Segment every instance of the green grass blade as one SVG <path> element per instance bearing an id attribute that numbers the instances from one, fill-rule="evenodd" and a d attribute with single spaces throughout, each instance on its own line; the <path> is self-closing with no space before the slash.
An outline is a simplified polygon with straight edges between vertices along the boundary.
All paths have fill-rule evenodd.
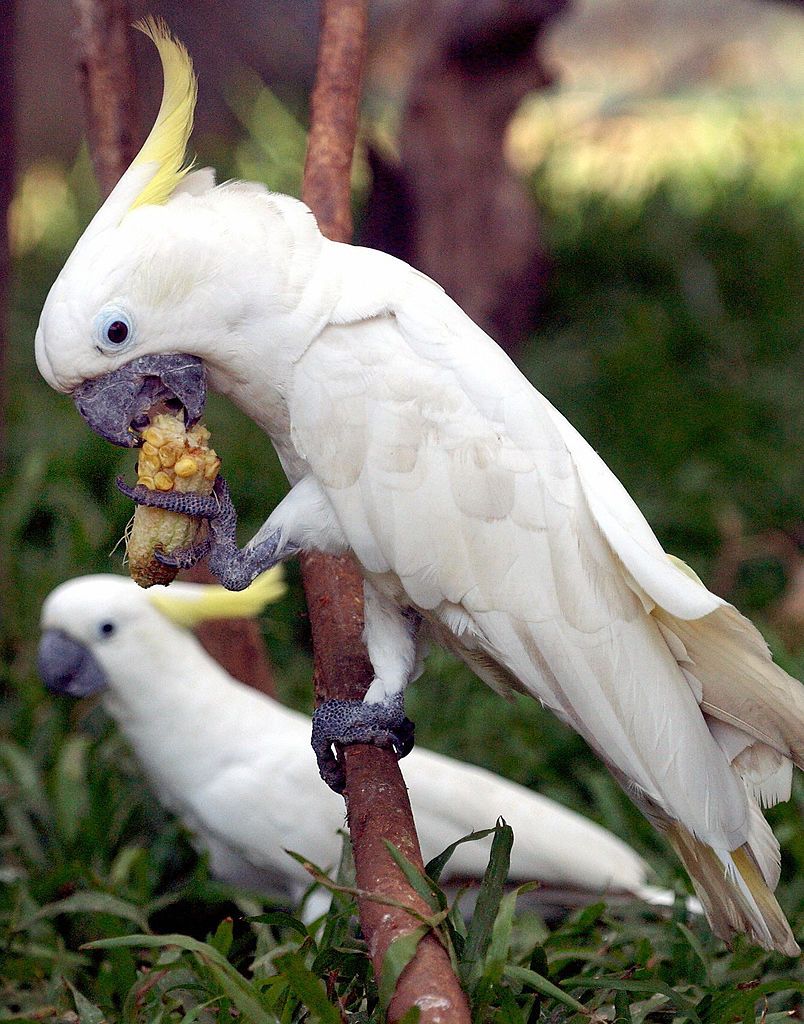
<path id="1" fill-rule="evenodd" d="M 299 998 L 315 1019 L 319 1020 L 326 1024 L 341 1024 L 341 1015 L 339 1009 L 329 1001 L 323 981 L 311 972 L 300 955 L 292 952 L 277 958 L 275 962 L 278 969 L 288 981 L 291 991 Z"/>
<path id="2" fill-rule="evenodd" d="M 112 949 L 126 947 L 159 948 L 174 946 L 194 954 L 211 973 L 223 991 L 237 1007 L 247 1020 L 255 1024 L 276 1024 L 276 1018 L 262 1007 L 251 984 L 212 946 L 188 936 L 176 934 L 160 935 L 149 935 L 139 934 L 97 940 L 83 945 L 82 949 Z"/>
<path id="3" fill-rule="evenodd" d="M 390 855 L 416 893 L 422 898 L 433 911 L 438 912 L 446 907 L 446 898 L 440 890 L 436 891 L 434 887 L 421 871 L 393 844 L 387 840 L 383 842 Z"/>
<path id="4" fill-rule="evenodd" d="M 67 981 L 66 983 L 72 995 L 78 1015 L 79 1024 L 105 1024 L 106 1019 L 104 1013 L 95 1005 L 88 1000 L 74 985 Z"/>
<path id="5" fill-rule="evenodd" d="M 513 843 L 513 830 L 500 818 L 494 833 L 488 866 L 479 890 L 474 912 L 468 928 L 461 966 L 461 974 L 464 985 L 469 989 L 475 984 L 481 973 L 481 965 L 491 942 L 494 924 L 498 914 L 510 865 L 510 854 Z"/>
<path id="6" fill-rule="evenodd" d="M 147 933 L 149 929 L 146 917 L 138 907 L 126 901 L 105 892 L 82 891 L 60 900 L 45 905 L 35 912 L 25 923 L 25 928 L 37 920 L 55 917 L 62 914 L 81 913 L 98 913 L 109 914 L 130 921 Z"/>
<path id="7" fill-rule="evenodd" d="M 495 827 L 473 832 L 462 837 L 451 844 L 443 851 L 425 865 L 425 874 L 436 883 L 440 880 L 442 871 L 458 847 L 465 843 L 481 840 L 495 832 Z"/>
<path id="8" fill-rule="evenodd" d="M 547 996 L 575 1011 L 589 1016 L 589 1011 L 583 1004 L 543 976 L 527 968 L 515 965 L 507 965 L 504 970 L 505 977 L 513 981 L 519 982 L 542 995 Z"/>
<path id="9" fill-rule="evenodd" d="M 378 987 L 380 1003 L 384 1011 L 388 1009 L 399 979 L 402 973 L 414 956 L 421 940 L 429 930 L 426 926 L 420 926 L 397 937 L 390 943 L 383 960 L 380 979 Z"/>

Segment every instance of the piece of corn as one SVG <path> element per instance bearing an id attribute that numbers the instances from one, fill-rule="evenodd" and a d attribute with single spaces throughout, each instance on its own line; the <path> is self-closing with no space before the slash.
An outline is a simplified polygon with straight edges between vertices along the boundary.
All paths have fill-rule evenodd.
<path id="1" fill-rule="evenodd" d="M 154 490 L 210 495 L 221 462 L 209 444 L 209 431 L 199 423 L 187 431 L 181 415 L 157 414 L 144 432 L 137 465 L 138 483 Z M 132 528 L 127 540 L 127 551 L 130 574 L 139 585 L 146 588 L 158 584 L 167 584 L 175 578 L 177 570 L 160 564 L 153 555 L 156 550 L 169 553 L 192 544 L 202 524 L 200 519 L 164 510 L 138 505 L 135 511 Z"/>

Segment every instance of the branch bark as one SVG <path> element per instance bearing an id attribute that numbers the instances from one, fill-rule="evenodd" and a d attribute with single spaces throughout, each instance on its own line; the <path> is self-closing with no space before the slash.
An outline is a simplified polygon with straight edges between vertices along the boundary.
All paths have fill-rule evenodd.
<path id="1" fill-rule="evenodd" d="M 323 0 L 317 70 L 302 196 L 313 212 L 324 235 L 339 242 L 351 242 L 350 173 L 357 126 L 361 79 L 366 45 L 366 0 Z M 419 868 L 424 867 L 407 792 L 396 758 L 390 752 L 366 745 L 354 745 L 344 751 L 347 812 L 359 888 L 384 894 L 425 914 L 428 906 L 411 888 L 386 851 L 384 840 L 390 840 Z M 362 641 L 363 617 L 362 579 L 352 559 L 310 554 L 302 557 L 302 571 L 313 633 L 316 699 L 362 699 L 373 675 Z M 427 934 L 400 978 L 387 1015 L 393 1022 L 414 1006 L 419 1008 L 421 1024 L 469 1024 L 469 1007 L 444 949 L 435 936 Z M 364 900 L 360 907 L 360 920 L 379 979 L 387 947 L 398 936 L 412 930 L 418 923 L 404 910 Z"/>
<path id="2" fill-rule="evenodd" d="M 136 74 L 132 55 L 131 14 L 127 0 L 72 0 L 77 23 L 75 35 L 78 57 L 78 71 L 86 112 L 90 151 L 102 195 L 107 196 L 137 153 L 139 129 Z M 272 673 L 259 628 L 255 622 L 239 619 L 205 623 L 198 630 L 200 641 L 210 655 L 235 677 L 271 696 L 275 695 Z M 216 582 L 204 564 L 186 577 L 198 582 Z"/>

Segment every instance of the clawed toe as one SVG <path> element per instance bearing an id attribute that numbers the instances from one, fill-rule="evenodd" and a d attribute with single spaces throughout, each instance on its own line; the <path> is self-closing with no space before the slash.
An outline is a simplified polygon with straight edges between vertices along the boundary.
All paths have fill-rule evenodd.
<path id="1" fill-rule="evenodd" d="M 141 484 L 130 486 L 122 477 L 117 477 L 116 484 L 118 490 L 137 504 L 160 509 L 198 518 L 212 519 L 220 515 L 220 500 L 217 494 L 201 495 L 193 492 L 161 491 L 148 488 Z"/>
<path id="2" fill-rule="evenodd" d="M 175 550 L 169 554 L 158 549 L 154 553 L 155 559 L 163 565 L 180 570 L 189 569 L 208 555 L 211 547 L 211 538 L 207 535 L 203 540 L 187 547 Z"/>
<path id="3" fill-rule="evenodd" d="M 317 758 L 321 777 L 335 792 L 342 792 L 345 782 L 342 765 L 338 759 L 336 748 L 357 743 L 370 744 L 393 750 L 399 758 L 406 756 L 413 748 L 415 725 L 404 715 L 403 695 L 399 694 L 384 703 L 368 704 L 362 701 L 326 701 L 314 712 L 311 742 Z"/>

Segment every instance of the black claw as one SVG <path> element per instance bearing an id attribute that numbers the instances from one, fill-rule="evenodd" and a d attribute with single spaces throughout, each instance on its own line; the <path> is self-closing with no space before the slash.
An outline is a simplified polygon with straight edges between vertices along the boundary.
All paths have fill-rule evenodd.
<path id="1" fill-rule="evenodd" d="M 211 539 L 208 534 L 203 540 L 187 547 L 175 550 L 169 554 L 158 549 L 154 551 L 154 556 L 157 561 L 166 566 L 180 570 L 190 569 L 209 554 L 211 546 Z"/>
<path id="2" fill-rule="evenodd" d="M 366 743 L 393 750 L 399 759 L 405 756 L 413 749 L 415 725 L 404 715 L 404 697 L 400 694 L 381 704 L 367 704 L 362 701 L 326 701 L 314 712 L 311 743 L 317 758 L 321 777 L 336 792 L 343 792 L 345 779 L 337 748 L 358 743 Z"/>

